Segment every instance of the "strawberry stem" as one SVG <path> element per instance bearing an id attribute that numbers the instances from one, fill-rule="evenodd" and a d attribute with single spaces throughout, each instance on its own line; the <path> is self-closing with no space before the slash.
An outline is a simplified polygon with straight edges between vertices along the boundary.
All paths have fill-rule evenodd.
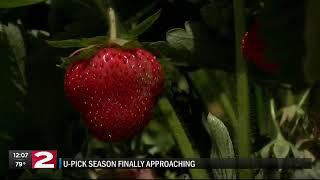
<path id="1" fill-rule="evenodd" d="M 117 34 L 116 19 L 115 12 L 113 8 L 114 7 L 109 7 L 108 10 L 109 26 L 109 39 L 110 37 L 109 42 L 111 43 L 115 42 L 117 38 Z"/>
<path id="2" fill-rule="evenodd" d="M 178 145 L 183 156 L 183 157 L 188 158 L 199 158 L 199 155 L 196 150 L 194 150 L 190 141 L 184 129 L 182 124 L 178 118 L 174 110 L 174 109 L 167 98 L 161 98 L 159 101 L 159 105 L 160 109 L 164 115 L 167 120 L 170 129 L 176 141 L 177 145 Z M 189 169 L 189 171 L 192 177 L 192 179 L 209 179 L 209 175 L 207 173 L 205 169 Z"/>
<path id="3" fill-rule="evenodd" d="M 234 23 L 236 42 L 235 40 L 236 56 L 236 63 L 237 93 L 237 97 L 238 127 L 234 130 L 237 138 L 238 153 L 240 158 L 249 158 L 251 153 L 250 134 L 250 127 L 249 116 L 250 112 L 249 105 L 249 90 L 247 70 L 247 65 L 242 54 L 241 49 L 241 41 L 245 31 L 245 0 L 233 0 Z M 239 179 L 252 179 L 253 175 L 252 171 L 248 169 L 248 170 L 242 169 L 244 170 L 239 170 Z"/>

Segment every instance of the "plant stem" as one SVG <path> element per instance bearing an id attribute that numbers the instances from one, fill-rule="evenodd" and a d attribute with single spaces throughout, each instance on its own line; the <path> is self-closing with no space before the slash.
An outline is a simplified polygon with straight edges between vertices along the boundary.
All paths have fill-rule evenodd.
<path id="1" fill-rule="evenodd" d="M 277 134 L 281 134 L 281 130 L 279 125 L 277 121 L 276 120 L 275 105 L 273 97 L 270 101 L 270 105 L 271 117 L 273 123 L 276 129 L 277 133 Z"/>
<path id="2" fill-rule="evenodd" d="M 310 92 L 311 88 L 308 88 L 304 94 L 303 95 L 301 99 L 298 104 L 299 107 L 301 107 L 304 103 L 308 96 Z"/>
<path id="3" fill-rule="evenodd" d="M 115 12 L 113 8 L 114 7 L 109 7 L 108 10 L 109 26 L 109 42 L 115 42 L 116 38 L 117 38 L 117 34 L 116 19 Z"/>
<path id="4" fill-rule="evenodd" d="M 251 150 L 250 139 L 250 132 L 249 113 L 250 115 L 249 108 L 249 98 L 248 85 L 247 66 L 246 62 L 243 57 L 241 51 L 241 43 L 242 37 L 245 31 L 245 17 L 244 0 L 233 0 L 233 10 L 235 26 L 235 34 L 236 62 L 236 67 L 237 89 L 237 103 L 238 119 L 238 123 L 239 127 L 235 131 L 238 138 L 238 149 L 239 157 L 244 158 L 249 158 Z M 239 178 L 244 179 L 242 178 L 251 179 L 253 175 L 251 170 L 239 170 Z"/>
<path id="5" fill-rule="evenodd" d="M 190 141 L 187 136 L 182 125 L 175 112 L 172 106 L 167 98 L 161 98 L 158 103 L 161 110 L 167 120 L 170 129 L 178 145 L 183 156 L 183 157 L 188 158 L 199 158 L 199 155 L 193 148 Z M 189 171 L 193 179 L 209 179 L 209 175 L 207 173 L 205 169 L 189 169 Z"/>
<path id="6" fill-rule="evenodd" d="M 264 100 L 262 87 L 256 84 L 254 85 L 255 101 L 255 109 L 257 116 L 257 122 L 260 134 L 266 134 L 267 132 L 267 122 L 264 115 L 265 115 L 265 111 Z"/>
<path id="7" fill-rule="evenodd" d="M 236 113 L 235 113 L 233 108 L 231 102 L 226 93 L 222 92 L 224 93 L 221 93 L 219 97 L 220 101 L 221 102 L 224 109 L 227 114 L 228 117 L 230 118 L 232 125 L 233 128 L 236 129 L 238 128 L 237 118 L 236 117 Z"/>

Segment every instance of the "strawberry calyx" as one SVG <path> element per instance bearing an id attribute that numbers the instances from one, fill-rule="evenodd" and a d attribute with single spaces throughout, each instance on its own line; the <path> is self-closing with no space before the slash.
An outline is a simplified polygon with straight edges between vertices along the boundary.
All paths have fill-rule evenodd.
<path id="1" fill-rule="evenodd" d="M 127 40 L 118 38 L 112 42 L 108 42 L 104 44 L 91 45 L 83 48 L 78 49 L 73 52 L 67 57 L 65 57 L 61 58 L 61 63 L 57 66 L 64 69 L 68 67 L 71 64 L 77 61 L 82 60 L 90 60 L 96 53 L 102 49 L 107 48 L 129 49 L 136 48 L 140 48 L 142 47 L 141 43 L 136 40 Z"/>
<path id="2" fill-rule="evenodd" d="M 90 46 L 78 49 L 71 53 L 68 57 L 62 58 L 62 61 L 59 67 L 65 68 L 76 61 L 83 60 L 90 60 L 96 53 L 102 49 L 107 48 L 113 48 L 128 49 L 132 48 L 141 47 L 141 45 L 137 40 L 133 39 L 125 39 L 119 38 L 117 37 L 116 18 L 114 10 L 111 6 L 108 9 L 109 29 L 109 37 L 107 38 L 106 39 L 105 43 L 94 45 L 90 45 Z"/>

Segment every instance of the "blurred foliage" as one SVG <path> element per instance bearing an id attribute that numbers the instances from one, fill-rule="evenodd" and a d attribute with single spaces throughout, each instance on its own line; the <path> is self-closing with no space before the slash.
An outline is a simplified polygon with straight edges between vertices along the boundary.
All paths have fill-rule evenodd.
<path id="1" fill-rule="evenodd" d="M 0 78 L 2 83 L 0 91 L 0 175 L 6 174 L 12 178 L 22 177 L 67 178 L 118 177 L 119 173 L 126 174 L 132 172 L 114 170 L 104 171 L 92 170 L 48 171 L 48 170 L 17 172 L 7 171 L 7 149 L 58 149 L 60 157 L 180 157 L 179 145 L 159 107 L 155 109 L 154 115 L 148 127 L 139 135 L 132 139 L 118 143 L 103 143 L 88 135 L 78 113 L 74 111 L 64 97 L 63 86 L 64 70 L 57 67 L 61 62 L 61 57 L 66 57 L 77 49 L 105 43 L 108 26 L 106 15 L 107 0 L 49 0 L 1 0 L 0 5 Z M 144 0 L 133 2 L 118 0 L 113 2 L 117 10 L 119 35 L 127 47 L 140 46 L 152 51 L 157 56 L 165 71 L 166 89 L 164 96 L 168 97 L 175 113 L 181 121 L 187 136 L 202 157 L 209 157 L 210 153 L 220 151 L 223 156 L 237 156 L 238 149 L 230 149 L 231 144 L 236 144 L 234 133 L 237 122 L 236 116 L 235 77 L 233 7 L 232 0 L 190 0 L 150 1 Z M 258 157 L 306 157 L 316 159 L 313 169 L 290 171 L 260 171 L 259 175 L 268 178 L 288 177 L 299 178 L 303 177 L 318 178 L 319 174 L 319 103 L 318 70 L 319 65 L 318 50 L 319 25 L 316 20 L 319 15 L 318 3 L 314 1 L 292 1 L 261 0 L 246 2 L 246 16 L 249 23 L 258 22 L 262 28 L 261 34 L 267 45 L 267 58 L 281 63 L 281 72 L 278 77 L 263 73 L 256 67 L 249 65 L 249 80 L 251 103 L 252 143 Z M 161 178 L 191 178 L 187 170 L 168 170 L 152 172 Z M 275 98 L 277 107 L 276 124 L 280 126 L 280 131 L 275 127 L 269 107 L 269 98 Z M 298 102 L 304 94 L 300 91 L 311 88 L 310 96 L 301 107 Z M 211 125 L 203 123 L 202 119 L 210 111 Z M 223 177 L 234 177 L 234 171 L 227 170 Z M 89 48 L 83 55 L 93 55 Z M 308 88 L 305 82 L 311 84 Z"/>
<path id="2" fill-rule="evenodd" d="M 216 37 L 212 36 L 210 32 L 203 24 L 196 22 L 185 22 L 185 29 L 179 28 L 175 28 L 168 31 L 166 35 L 166 42 L 160 42 L 144 44 L 146 48 L 154 52 L 159 52 L 166 57 L 170 57 L 174 61 L 183 62 L 189 65 L 197 68 L 201 67 L 212 68 L 222 68 L 226 70 L 233 70 L 233 67 L 229 65 L 232 64 L 232 53 L 227 53 L 232 50 L 231 46 L 226 42 L 220 41 Z"/>
<path id="3" fill-rule="evenodd" d="M 311 168 L 313 169 L 308 169 L 298 170 L 294 173 L 293 178 L 294 179 L 299 179 L 303 178 L 308 179 L 319 179 L 320 177 L 320 163 L 318 162 Z"/>
<path id="4" fill-rule="evenodd" d="M 43 2 L 47 0 L 2 0 L 0 3 L 0 8 L 12 8 L 24 6 L 30 5 Z"/>
<path id="5" fill-rule="evenodd" d="M 232 27 L 233 20 L 232 5 L 232 1 L 227 0 L 229 1 L 211 1 L 204 5 L 201 9 L 201 14 L 205 23 L 211 28 L 216 31 L 223 36 L 227 37 L 228 38 L 233 37 L 233 33 L 231 28 L 229 27 Z"/>
<path id="6" fill-rule="evenodd" d="M 279 62 L 281 65 L 281 71 L 279 77 L 280 80 L 288 83 L 296 85 L 300 85 L 304 83 L 303 70 L 303 56 L 305 55 L 304 38 L 304 1 L 297 1 L 293 3 L 288 0 L 281 1 L 273 0 L 265 1 L 262 9 L 258 16 L 258 21 L 261 26 L 261 33 L 263 37 L 266 42 L 267 46 L 266 50 L 268 59 L 271 61 Z"/>
<path id="7" fill-rule="evenodd" d="M 320 18 L 320 14 L 318 10 L 316 10 L 320 8 L 320 3 L 317 1 L 312 1 L 308 0 L 306 4 L 306 21 L 305 39 L 306 43 L 306 51 L 305 70 L 304 68 L 306 77 L 309 82 L 319 81 L 320 79 L 319 80 L 320 75 L 317 67 L 320 67 L 320 63 L 319 59 L 320 57 L 318 49 L 320 40 L 320 26 L 318 22 L 317 24 L 317 20 Z"/>

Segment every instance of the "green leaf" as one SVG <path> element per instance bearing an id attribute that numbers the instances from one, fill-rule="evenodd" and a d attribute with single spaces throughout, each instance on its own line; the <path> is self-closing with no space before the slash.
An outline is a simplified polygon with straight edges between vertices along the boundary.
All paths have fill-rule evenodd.
<path id="1" fill-rule="evenodd" d="M 68 57 L 62 58 L 62 63 L 58 66 L 64 68 L 66 67 L 70 64 L 76 61 L 83 60 L 87 60 L 91 58 L 101 47 L 102 46 L 89 46 L 89 47 L 77 50 L 75 54 L 74 52 L 75 55 L 72 55 Z"/>
<path id="2" fill-rule="evenodd" d="M 13 53 L 16 59 L 20 61 L 25 57 L 26 53 L 26 51 L 24 47 L 24 43 L 22 35 L 20 30 L 17 26 L 10 23 L 9 23 L 7 27 L 5 29 L 7 36 L 11 38 L 8 38 L 9 44 L 13 49 Z"/>
<path id="3" fill-rule="evenodd" d="M 122 46 L 120 47 L 129 49 L 134 48 L 141 48 L 142 46 L 142 45 L 139 41 L 135 40 L 129 41 L 130 40 L 125 40 L 125 41 L 122 45 Z"/>
<path id="4" fill-rule="evenodd" d="M 185 29 L 177 28 L 169 30 L 166 35 L 166 39 L 168 43 L 168 46 L 178 52 L 179 52 L 179 56 L 171 58 L 175 59 L 175 58 L 186 61 L 189 61 L 189 64 L 200 67 L 213 68 L 222 68 L 225 70 L 229 70 L 233 69 L 233 65 L 231 65 L 233 60 L 233 52 L 230 45 L 227 41 L 221 41 L 216 38 L 204 25 L 200 23 L 190 22 L 185 22 Z"/>
<path id="5" fill-rule="evenodd" d="M 26 86 L 25 67 L 24 63 L 25 65 L 26 50 L 24 46 L 24 40 L 20 30 L 17 26 L 10 23 L 9 23 L 7 27 L 5 28 L 4 29 L 7 35 L 8 42 L 11 48 L 13 55 L 13 61 L 16 63 L 20 81 L 21 81 L 22 85 L 22 86 Z"/>
<path id="6" fill-rule="evenodd" d="M 12 8 L 24 6 L 30 5 L 38 3 L 44 2 L 47 0 L 1 0 L 0 3 L 0 8 Z"/>
<path id="7" fill-rule="evenodd" d="M 24 112 L 25 106 L 24 104 L 26 92 L 25 71 L 25 53 L 24 40 L 20 30 L 16 25 L 9 23 L 8 26 L 0 24 L 0 52 L 1 56 L 0 65 L 0 80 L 1 84 L 0 93 L 0 120 L 0 159 L 4 159 L 7 158 L 7 151 L 8 147 L 14 148 L 13 145 L 17 144 L 21 145 L 16 141 L 19 134 L 23 134 L 23 130 L 25 127 L 25 119 Z M 7 167 L 7 163 L 4 161 L 0 161 L 0 176 L 6 175 Z"/>
<path id="8" fill-rule="evenodd" d="M 208 132 L 211 138 L 212 145 L 211 154 L 211 158 L 233 158 L 235 157 L 234 152 L 232 141 L 230 137 L 229 133 L 223 122 L 216 117 L 209 113 L 206 121 L 207 127 Z M 213 169 L 214 176 L 218 179 L 235 179 L 236 177 L 236 171 L 233 169 Z"/>
<path id="9" fill-rule="evenodd" d="M 92 46 L 103 46 L 107 44 L 108 42 L 108 37 L 106 36 L 99 36 L 90 38 L 70 39 L 57 41 L 46 41 L 49 45 L 54 47 L 61 48 L 84 48 Z M 117 38 L 115 41 L 115 43 L 125 48 L 141 47 L 142 46 L 138 41 L 134 40 L 132 40 Z"/>
<path id="10" fill-rule="evenodd" d="M 87 47 L 93 45 L 102 44 L 107 41 L 108 38 L 105 36 L 97 36 L 95 37 L 89 38 L 71 39 L 56 41 L 47 41 L 47 43 L 51 46 L 59 48 L 78 48 Z"/>
<path id="11" fill-rule="evenodd" d="M 161 11 L 162 10 L 158 10 L 158 11 L 134 27 L 132 28 L 134 29 L 129 30 L 128 35 L 126 36 L 134 38 L 139 36 L 139 35 L 143 33 L 154 24 L 155 21 L 160 17 Z"/>
<path id="12" fill-rule="evenodd" d="M 7 128 L 4 130 L 10 133 L 10 135 L 15 132 L 17 132 L 13 130 L 16 129 L 15 124 L 21 117 L 22 112 L 24 108 L 22 103 L 24 99 L 26 92 L 26 88 L 25 63 L 25 59 L 26 53 L 24 45 L 24 40 L 20 30 L 16 25 L 9 23 L 7 26 L 0 24 L 0 52 L 1 56 L 0 67 L 0 79 L 3 84 L 2 88 L 0 89 L 0 93 L 4 95 L 0 97 L 0 119 L 2 119 L 0 128 Z"/>
<path id="13" fill-rule="evenodd" d="M 186 31 L 185 29 L 177 28 L 176 28 L 168 31 L 166 37 L 167 42 L 173 47 L 177 49 L 183 49 L 187 50 L 191 52 L 194 50 L 194 42 L 196 39 L 190 31 Z M 185 28 L 189 28 L 187 24 Z"/>
<path id="14" fill-rule="evenodd" d="M 168 42 L 162 41 L 158 41 L 156 42 L 143 42 L 142 44 L 144 48 L 156 54 L 162 58 L 168 58 L 176 62 L 185 62 L 183 56 L 184 58 L 184 55 L 189 53 L 188 51 L 184 50 L 179 50 L 170 46 Z M 187 58 L 186 56 L 185 58 Z"/>
<path id="15" fill-rule="evenodd" d="M 281 134 L 278 134 L 278 135 L 275 141 L 273 148 L 273 152 L 276 158 L 286 158 L 288 155 L 290 151 L 290 143 L 283 138 Z"/>
<path id="16" fill-rule="evenodd" d="M 159 57 L 171 59 L 170 60 L 179 64 L 183 64 L 192 68 L 204 67 L 205 68 L 213 68 L 227 70 L 229 71 L 234 69 L 233 63 L 234 59 L 233 57 L 234 55 L 232 48 L 235 48 L 227 41 L 222 41 L 217 39 L 203 24 L 194 22 L 185 22 L 185 29 L 180 28 L 176 28 L 169 30 L 166 34 L 166 42 L 162 41 L 156 42 L 144 42 L 143 47 L 157 54 L 161 53 Z"/>
<path id="17" fill-rule="evenodd" d="M 292 153 L 295 159 L 296 158 L 302 158 L 302 154 L 295 146 L 291 144 L 290 146 Z"/>
<path id="18" fill-rule="evenodd" d="M 261 149 L 260 154 L 261 157 L 264 158 L 269 158 L 270 156 L 270 151 L 275 142 L 276 141 L 272 141 L 269 143 Z"/>

